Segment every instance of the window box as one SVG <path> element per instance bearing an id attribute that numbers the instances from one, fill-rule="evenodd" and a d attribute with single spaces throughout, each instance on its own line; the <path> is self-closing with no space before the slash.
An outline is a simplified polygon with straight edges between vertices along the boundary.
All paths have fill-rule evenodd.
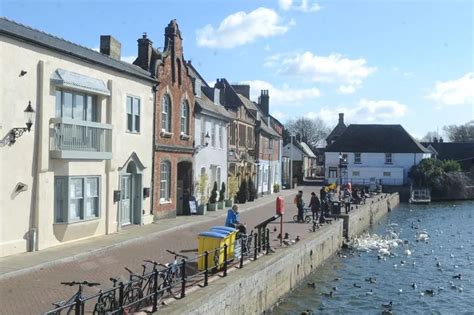
<path id="1" fill-rule="evenodd" d="M 185 134 L 181 134 L 180 137 L 181 140 L 189 140 L 191 138 L 190 135 Z"/>
<path id="2" fill-rule="evenodd" d="M 173 134 L 172 132 L 167 132 L 169 131 L 162 130 L 160 134 L 161 137 L 166 138 L 171 138 Z"/>

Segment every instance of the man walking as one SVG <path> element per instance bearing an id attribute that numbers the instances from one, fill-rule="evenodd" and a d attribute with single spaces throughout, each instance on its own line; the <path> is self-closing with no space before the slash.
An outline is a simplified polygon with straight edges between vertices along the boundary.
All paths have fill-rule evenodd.
<path id="1" fill-rule="evenodd" d="M 304 202 L 302 196 L 303 196 L 303 192 L 301 189 L 296 196 L 295 198 L 295 202 L 298 210 L 298 222 L 300 223 L 304 223 L 304 211 L 303 206 L 304 208 Z"/>

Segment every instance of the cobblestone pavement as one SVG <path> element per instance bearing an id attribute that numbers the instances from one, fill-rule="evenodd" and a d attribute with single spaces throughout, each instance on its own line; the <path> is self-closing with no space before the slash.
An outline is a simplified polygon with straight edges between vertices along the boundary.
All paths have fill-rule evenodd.
<path id="1" fill-rule="evenodd" d="M 57 259 L 58 251 L 71 252 L 78 251 L 86 251 L 87 246 L 91 246 L 95 243 L 103 242 L 105 249 L 93 251 L 68 260 L 64 257 L 55 262 L 46 263 L 44 258 L 37 260 L 42 262 L 40 269 L 34 266 L 35 256 L 30 253 L 22 254 L 0 260 L 0 265 L 8 265 L 16 261 L 18 264 L 29 259 L 33 260 L 23 272 L 7 276 L 0 280 L 0 314 L 36 314 L 52 309 L 52 302 L 65 299 L 75 293 L 75 288 L 60 286 L 61 281 L 80 281 L 85 280 L 102 283 L 101 288 L 111 287 L 110 277 L 120 277 L 125 280 L 129 275 L 124 269 L 125 265 L 137 272 L 141 272 L 141 265 L 144 259 L 149 259 L 164 263 L 172 261 L 172 255 L 166 252 L 166 249 L 177 251 L 191 257 L 197 253 L 197 234 L 215 225 L 223 225 L 225 221 L 226 210 L 220 210 L 205 216 L 194 217 L 179 217 L 175 219 L 162 220 L 156 224 L 134 228 L 136 235 L 133 241 L 121 242 L 120 233 L 96 238 L 78 244 L 64 245 L 54 248 L 51 256 Z M 241 205 L 241 221 L 247 224 L 249 230 L 259 223 L 275 214 L 275 199 L 277 194 L 260 198 L 254 202 Z M 296 212 L 293 202 L 296 190 L 281 192 L 285 199 L 286 212 L 284 218 L 284 232 L 290 233 L 290 237 L 294 238 L 299 234 L 303 239 L 308 233 L 310 224 L 294 224 L 292 219 Z M 309 196 L 311 191 L 319 192 L 319 187 L 304 187 L 304 200 L 309 204 Z M 270 225 L 272 245 L 280 244 L 276 238 L 277 232 L 273 232 L 273 225 Z M 98 292 L 98 288 L 85 290 L 85 294 Z M 36 253 L 43 256 L 49 253 L 45 250 Z M 112 244 L 115 236 L 117 244 Z M 139 233 L 149 233 L 140 236 Z M 280 224 L 275 222 L 275 227 Z"/>

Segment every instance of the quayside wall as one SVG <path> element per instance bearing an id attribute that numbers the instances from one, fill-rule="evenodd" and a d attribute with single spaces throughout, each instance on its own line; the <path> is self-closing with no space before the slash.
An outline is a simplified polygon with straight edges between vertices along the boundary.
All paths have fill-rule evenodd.
<path id="1" fill-rule="evenodd" d="M 289 292 L 321 264 L 340 249 L 344 239 L 343 230 L 344 222 L 347 226 L 349 237 L 359 234 L 389 211 L 398 205 L 399 199 L 398 194 L 382 195 L 368 200 L 367 204 L 358 206 L 345 218 L 334 220 L 332 224 L 327 224 L 315 232 L 310 232 L 299 242 L 289 247 L 277 249 L 275 253 L 262 256 L 256 261 L 246 264 L 243 269 L 234 269 L 225 277 L 212 282 L 206 288 L 201 288 L 187 295 L 184 299 L 176 301 L 159 310 L 156 314 L 261 314 L 272 308 L 280 298 Z"/>

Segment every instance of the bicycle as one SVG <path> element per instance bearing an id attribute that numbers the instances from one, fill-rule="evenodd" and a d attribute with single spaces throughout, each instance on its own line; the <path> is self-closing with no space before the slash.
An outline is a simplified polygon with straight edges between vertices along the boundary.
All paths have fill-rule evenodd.
<path id="1" fill-rule="evenodd" d="M 116 298 L 117 283 L 119 280 L 112 277 L 108 279 L 113 282 L 113 286 L 111 290 L 105 293 L 102 292 L 102 290 L 98 293 L 100 294 L 96 303 L 93 311 L 93 315 L 103 315 L 107 314 L 112 311 L 116 310 L 119 306 L 119 302 L 117 296 Z"/>
<path id="2" fill-rule="evenodd" d="M 101 284 L 99 283 L 84 281 L 80 282 L 74 281 L 70 282 L 61 282 L 60 284 L 64 285 L 71 286 L 71 287 L 77 285 L 79 286 L 78 291 L 67 300 L 63 300 L 55 303 L 51 303 L 57 308 L 61 308 L 63 309 L 57 311 L 56 314 L 60 314 L 62 310 L 63 310 L 67 307 L 69 307 L 67 311 L 66 315 L 72 314 L 73 311 L 76 312 L 76 301 L 83 298 L 82 297 L 83 285 L 90 287 L 98 286 Z"/>
<path id="3" fill-rule="evenodd" d="M 304 222 L 309 223 L 312 221 L 312 212 L 310 208 L 303 208 L 303 212 Z M 295 221 L 293 222 L 298 222 L 298 215 L 294 215 L 293 220 Z"/>

